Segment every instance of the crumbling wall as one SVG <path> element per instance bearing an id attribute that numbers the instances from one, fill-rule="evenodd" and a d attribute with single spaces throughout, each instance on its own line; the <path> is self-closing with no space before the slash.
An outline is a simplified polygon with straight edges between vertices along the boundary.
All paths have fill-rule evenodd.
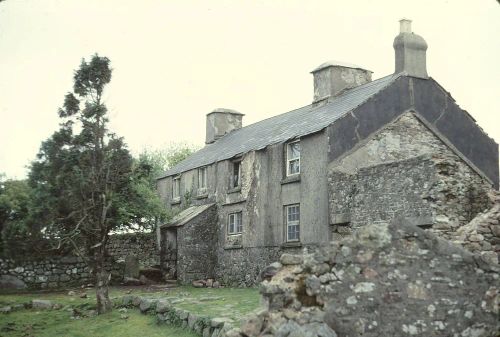
<path id="1" fill-rule="evenodd" d="M 363 227 L 347 238 L 302 255 L 283 255 L 278 263 L 274 263 L 264 270 L 268 278 L 261 285 L 261 293 L 266 305 L 264 310 L 249 316 L 243 321 L 240 328 L 224 333 L 226 337 L 282 336 L 337 337 L 419 336 L 496 337 L 500 334 L 499 309 L 499 268 L 480 257 L 437 237 L 435 234 L 397 220 L 390 225 L 386 223 L 372 224 Z"/>
<path id="2" fill-rule="evenodd" d="M 493 263 L 499 263 L 500 257 L 500 192 L 492 190 L 489 194 L 489 198 L 494 203 L 492 207 L 486 211 L 480 213 L 468 224 L 458 229 L 457 233 L 457 237 L 455 241 L 463 246 L 469 251 L 477 253 L 481 255 L 486 259 Z"/>

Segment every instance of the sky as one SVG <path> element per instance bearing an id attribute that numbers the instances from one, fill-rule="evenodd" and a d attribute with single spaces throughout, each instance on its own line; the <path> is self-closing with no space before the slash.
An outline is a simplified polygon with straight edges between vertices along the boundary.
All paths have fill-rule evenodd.
<path id="1" fill-rule="evenodd" d="M 500 142 L 500 4 L 495 0 L 379 0 L 275 1 L 111 0 L 6 0 L 0 3 L 0 170 L 10 178 L 25 178 L 29 163 L 35 158 L 41 143 L 59 128 L 57 110 L 62 104 L 65 93 L 72 89 L 72 76 L 83 58 L 89 59 L 95 53 L 110 58 L 114 77 L 104 93 L 110 116 L 110 129 L 124 138 L 134 155 L 145 149 L 159 149 L 180 141 L 202 146 L 205 138 L 205 115 L 216 108 L 231 108 L 244 114 L 243 126 L 311 103 L 313 95 L 312 69 L 330 59 L 357 64 L 374 72 L 373 80 L 394 73 L 393 39 L 398 34 L 400 18 L 411 18 L 413 31 L 427 40 L 427 69 L 429 74 L 447 90 L 461 107 L 470 113 L 489 136 Z"/>

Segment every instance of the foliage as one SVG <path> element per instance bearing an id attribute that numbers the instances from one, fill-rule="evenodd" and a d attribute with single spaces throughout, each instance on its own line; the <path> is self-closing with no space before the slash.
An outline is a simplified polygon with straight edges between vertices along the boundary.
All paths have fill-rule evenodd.
<path id="1" fill-rule="evenodd" d="M 60 128 L 47 140 L 43 142 L 36 161 L 32 163 L 29 179 L 30 185 L 34 191 L 34 211 L 38 220 L 42 225 L 44 235 L 64 245 L 71 244 L 75 252 L 84 257 L 96 276 L 96 289 L 98 309 L 100 313 L 111 310 L 111 302 L 107 293 L 109 274 L 104 268 L 104 261 L 109 233 L 118 229 L 130 226 L 143 217 L 155 217 L 160 205 L 149 203 L 151 195 L 142 186 L 143 173 L 134 171 L 133 160 L 123 140 L 107 129 L 107 110 L 102 101 L 102 96 L 105 86 L 110 82 L 112 71 L 109 59 L 95 54 L 88 63 L 84 59 L 75 74 L 73 91 L 65 95 L 63 107 L 58 112 L 61 119 Z"/>
<path id="2" fill-rule="evenodd" d="M 136 217 L 134 220 L 139 228 L 148 229 L 154 229 L 158 221 L 163 222 L 174 215 L 166 208 L 165 208 L 156 190 L 156 179 L 166 170 L 174 166 L 181 161 L 197 150 L 197 148 L 185 143 L 173 143 L 163 149 L 155 150 L 143 150 L 135 161 L 135 166 L 136 178 L 134 187 L 140 195 L 144 195 L 144 203 L 138 202 L 134 203 L 132 207 L 137 208 L 137 214 L 140 214 L 139 210 L 144 210 L 148 214 L 155 214 L 155 217 Z"/>
<path id="3" fill-rule="evenodd" d="M 152 186 L 155 186 L 157 177 L 159 176 L 165 171 L 171 168 L 199 149 L 195 146 L 182 142 L 180 143 L 172 143 L 164 148 L 153 150 L 144 150 L 139 154 L 138 161 L 148 172 L 149 178 Z"/>
<path id="4" fill-rule="evenodd" d="M 12 251 L 23 250 L 30 244 L 30 238 L 37 233 L 33 231 L 28 226 L 26 220 L 29 214 L 31 195 L 31 190 L 26 180 L 3 180 L 0 175 L 0 231 L 1 235 L 0 250 L 4 255 L 12 255 Z"/>

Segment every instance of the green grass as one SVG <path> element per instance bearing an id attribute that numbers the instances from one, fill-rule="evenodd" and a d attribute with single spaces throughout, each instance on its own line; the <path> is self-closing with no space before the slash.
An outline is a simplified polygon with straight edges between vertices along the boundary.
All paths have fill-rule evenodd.
<path id="1" fill-rule="evenodd" d="M 165 325 L 157 325 L 153 316 L 147 315 L 143 315 L 138 312 L 130 309 L 126 314 L 130 318 L 126 319 L 120 318 L 121 313 L 116 310 L 108 314 L 88 318 L 76 319 L 71 319 L 69 312 L 62 310 L 46 310 L 42 311 L 30 310 L 25 310 L 5 314 L 0 316 L 0 336 L 11 337 L 51 337 L 55 336 L 90 337 L 126 337 L 124 336 L 133 337 L 139 336 L 144 337 L 193 337 L 197 335 L 182 328 Z"/>
<path id="2" fill-rule="evenodd" d="M 28 303 L 35 299 L 45 299 L 68 307 L 60 310 L 22 310 L 0 315 L 0 336 L 22 336 L 26 337 L 63 336 L 112 336 L 128 337 L 139 336 L 143 337 L 150 336 L 177 336 L 181 337 L 196 336 L 195 334 L 179 328 L 166 325 L 157 325 L 153 315 L 142 315 L 136 310 L 130 308 L 126 314 L 130 317 L 126 320 L 120 318 L 121 313 L 116 309 L 111 314 L 79 319 L 71 319 L 71 314 L 66 308 L 95 309 L 95 290 L 86 290 L 88 297 L 83 299 L 78 296 L 83 290 L 75 289 L 76 296 L 69 296 L 68 291 L 48 293 L 44 292 L 34 293 L 0 294 L 0 306 Z M 115 287 L 110 289 L 110 298 L 116 298 L 128 294 L 142 296 L 150 298 L 169 298 L 175 307 L 187 310 L 198 315 L 210 317 L 226 317 L 237 323 L 243 316 L 260 307 L 260 296 L 256 288 L 224 288 L 216 289 L 185 287 L 179 287 L 167 290 L 149 289 L 143 287 L 133 288 L 125 288 Z"/>

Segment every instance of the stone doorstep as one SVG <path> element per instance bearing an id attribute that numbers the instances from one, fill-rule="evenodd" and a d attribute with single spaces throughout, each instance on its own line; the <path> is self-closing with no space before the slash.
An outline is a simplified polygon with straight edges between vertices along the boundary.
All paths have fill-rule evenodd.
<path id="1" fill-rule="evenodd" d="M 142 314 L 155 313 L 157 318 L 157 323 L 177 324 L 184 328 L 191 330 L 201 336 L 206 337 L 218 337 L 223 335 L 223 333 L 233 329 L 232 320 L 224 317 L 210 317 L 200 316 L 183 309 L 176 308 L 170 299 L 166 298 L 158 298 L 160 299 L 128 295 L 112 299 L 117 303 L 118 307 L 123 307 L 132 306 L 139 309 Z"/>

